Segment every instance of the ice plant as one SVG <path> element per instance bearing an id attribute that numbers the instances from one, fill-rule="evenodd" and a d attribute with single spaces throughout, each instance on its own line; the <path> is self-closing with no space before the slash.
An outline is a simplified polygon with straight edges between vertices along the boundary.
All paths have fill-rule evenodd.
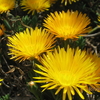
<path id="1" fill-rule="evenodd" d="M 15 0 L 0 0 L 0 13 L 6 12 L 12 10 L 14 8 L 15 4 Z"/>
<path id="2" fill-rule="evenodd" d="M 22 9 L 25 11 L 29 10 L 28 11 L 28 13 L 32 12 L 33 15 L 34 13 L 34 11 L 41 12 L 47 10 L 48 10 L 48 9 L 51 5 L 51 4 L 50 0 L 22 0 L 21 3 Z M 51 0 L 53 1 L 55 0 Z"/>
<path id="3" fill-rule="evenodd" d="M 36 64 L 37 66 L 40 70 L 33 70 L 40 75 L 36 77 L 32 77 L 36 80 L 33 82 L 40 83 L 45 83 L 41 85 L 41 88 L 44 88 L 43 91 L 46 89 L 52 90 L 50 89 L 56 89 L 55 95 L 57 95 L 62 89 L 63 91 L 62 100 L 66 100 L 66 95 L 68 95 L 69 100 L 73 100 L 72 99 L 75 94 L 75 90 L 77 92 L 79 96 L 83 99 L 85 99 L 83 93 L 82 95 L 82 91 L 84 91 L 87 93 L 92 94 L 91 90 L 90 92 L 90 87 L 94 89 L 95 91 L 99 91 L 100 87 L 100 58 L 95 55 L 90 53 L 90 54 L 85 51 L 81 51 L 78 47 L 76 50 L 71 48 L 68 46 L 66 51 L 64 48 L 60 48 L 56 49 L 52 52 L 47 52 L 47 54 L 42 56 L 41 63 L 43 65 Z"/>
<path id="4" fill-rule="evenodd" d="M 10 37 L 8 37 L 8 41 L 9 41 L 7 45 L 9 46 L 9 51 L 10 51 L 9 55 L 14 55 L 10 58 L 12 59 L 23 61 L 27 59 L 31 59 L 31 60 L 35 58 L 38 59 L 38 58 L 40 54 L 49 50 L 53 47 L 55 42 L 55 38 L 54 35 L 51 34 L 46 31 L 44 30 L 46 29 L 41 30 L 43 29 L 39 28 L 36 27 L 33 31 L 32 27 L 31 29 L 28 29 L 28 28 L 23 32 L 16 33 L 14 36 Z"/>
<path id="5" fill-rule="evenodd" d="M 72 11 L 68 10 L 67 12 L 61 11 L 63 12 L 57 12 L 57 11 L 53 13 L 52 13 L 46 18 L 45 19 L 43 24 L 47 29 L 49 31 L 53 34 L 60 38 L 63 38 L 65 40 L 69 38 L 71 39 L 78 38 L 78 36 L 82 35 L 84 33 L 88 33 L 86 32 L 90 31 L 91 28 L 90 27 L 86 27 L 90 24 L 90 20 L 89 17 L 86 16 L 86 14 L 82 14 L 80 11 L 80 13 L 77 11 Z"/>
<path id="6" fill-rule="evenodd" d="M 0 36 L 4 35 L 5 33 L 4 34 L 5 30 L 6 30 L 4 25 L 2 25 L 4 24 L 0 25 Z"/>
<path id="7" fill-rule="evenodd" d="M 72 4 L 72 2 L 75 2 L 80 0 L 62 0 L 61 3 L 63 3 L 64 2 L 66 6 L 68 4 L 66 3 Z"/>

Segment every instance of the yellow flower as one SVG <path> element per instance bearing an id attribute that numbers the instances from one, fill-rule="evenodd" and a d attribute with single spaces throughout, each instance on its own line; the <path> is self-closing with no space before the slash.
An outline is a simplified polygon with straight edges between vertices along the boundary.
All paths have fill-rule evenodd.
<path id="1" fill-rule="evenodd" d="M 68 2 L 71 4 L 73 3 L 71 2 L 75 2 L 80 0 L 62 0 L 61 2 L 62 4 L 64 2 L 66 6 Z"/>
<path id="2" fill-rule="evenodd" d="M 0 86 L 1 85 L 3 84 L 1 83 L 3 80 L 4 79 L 0 79 Z"/>
<path id="3" fill-rule="evenodd" d="M 48 8 L 49 8 L 51 4 L 49 0 L 22 0 L 21 3 L 22 9 L 24 9 L 24 11 L 30 10 L 28 12 L 29 14 L 31 11 L 33 16 L 35 10 L 38 12 L 43 12 L 44 10 L 48 10 Z M 55 0 L 53 0 L 53 1 L 54 1 Z"/>
<path id="4" fill-rule="evenodd" d="M 65 40 L 69 38 L 71 39 L 78 38 L 78 36 L 81 36 L 81 34 L 86 33 L 89 31 L 90 31 L 91 28 L 90 27 L 86 27 L 90 24 L 90 20 L 89 17 L 86 16 L 86 14 L 78 13 L 78 11 L 72 12 L 74 11 L 69 11 L 69 10 L 66 12 L 63 11 L 58 13 L 59 12 L 52 13 L 49 15 L 48 16 L 44 21 L 45 22 L 44 25 L 47 29 L 49 31 L 53 34 L 60 38 L 63 38 Z"/>
<path id="5" fill-rule="evenodd" d="M 4 25 L 2 25 L 4 24 L 0 25 L 0 36 L 4 35 L 5 33 L 4 34 L 5 30 L 6 30 Z"/>
<path id="6" fill-rule="evenodd" d="M 25 60 L 28 59 L 34 59 L 34 58 L 38 59 L 40 54 L 49 50 L 53 47 L 55 42 L 55 38 L 54 35 L 51 34 L 44 30 L 46 29 L 43 29 L 43 31 L 40 27 L 40 29 L 36 27 L 34 31 L 32 28 L 28 29 L 28 28 L 23 32 L 17 33 L 13 36 L 12 37 L 8 37 L 8 41 L 9 41 L 7 45 L 9 46 L 9 51 L 10 51 L 9 55 L 14 55 L 11 58 L 11 59 L 20 60 L 20 62 Z"/>
<path id="7" fill-rule="evenodd" d="M 0 13 L 6 12 L 13 9 L 15 5 L 15 0 L 0 0 Z"/>
<path id="8" fill-rule="evenodd" d="M 47 52 L 47 55 L 43 55 L 43 59 L 42 57 L 41 60 L 42 65 L 36 64 L 37 66 L 40 70 L 34 70 L 34 71 L 43 76 L 34 77 L 32 78 L 37 79 L 33 82 L 40 83 L 45 83 L 40 87 L 44 88 L 43 91 L 46 89 L 56 89 L 55 95 L 59 93 L 62 89 L 63 90 L 63 94 L 62 98 L 64 98 L 61 100 L 66 100 L 66 95 L 68 95 L 69 100 L 72 100 L 72 95 L 75 95 L 75 90 L 81 98 L 84 99 L 84 97 L 82 93 L 82 90 L 86 92 L 87 93 L 92 94 L 91 90 L 90 92 L 90 87 L 97 91 L 99 91 L 100 87 L 100 62 L 100 58 L 99 58 L 94 54 L 93 56 L 91 53 L 89 54 L 85 51 L 81 51 L 78 47 L 76 50 L 71 48 L 68 46 L 66 51 L 64 48 L 59 48 L 54 50 L 54 52 Z"/>
<path id="9" fill-rule="evenodd" d="M 98 15 L 98 20 L 100 23 L 100 15 Z"/>

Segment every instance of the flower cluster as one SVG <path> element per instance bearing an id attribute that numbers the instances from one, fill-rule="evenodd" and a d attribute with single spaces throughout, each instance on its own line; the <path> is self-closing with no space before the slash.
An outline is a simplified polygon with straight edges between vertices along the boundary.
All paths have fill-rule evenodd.
<path id="1" fill-rule="evenodd" d="M 100 59 L 95 53 L 87 52 L 84 48 L 84 50 L 78 46 L 74 45 L 75 43 L 76 42 L 72 40 L 76 40 L 80 37 L 85 36 L 92 31 L 92 26 L 90 17 L 87 14 L 75 9 L 76 10 L 70 10 L 72 9 L 66 7 L 75 2 L 80 1 L 78 0 L 0 0 L 0 12 L 1 16 L 0 17 L 5 24 L 6 22 L 6 27 L 10 25 L 9 32 L 5 30 L 7 30 L 4 25 L 0 25 L 0 33 L 1 39 L 4 35 L 7 37 L 8 55 L 10 55 L 10 59 L 15 61 L 22 62 L 27 60 L 32 61 L 36 64 L 32 64 L 35 66 L 34 73 L 35 73 L 33 79 L 28 82 L 28 86 L 32 88 L 36 85 L 37 88 L 39 86 L 35 83 L 40 83 L 39 87 L 43 88 L 43 92 L 47 90 L 51 90 L 55 89 L 55 95 L 59 95 L 62 91 L 62 100 L 66 100 L 68 97 L 68 100 L 72 100 L 76 94 L 77 93 L 81 99 L 86 99 L 82 92 L 86 92 L 86 94 L 92 94 L 91 88 L 95 91 L 100 92 L 100 65 L 99 63 Z M 59 6 L 64 6 L 63 10 L 59 11 L 54 11 L 53 6 L 57 4 L 56 3 L 61 5 Z M 17 17 L 18 11 L 14 12 L 17 13 L 13 15 L 14 11 L 13 11 L 12 15 L 9 11 L 14 9 L 14 10 L 22 9 L 19 11 L 24 13 L 24 15 L 20 13 Z M 18 25 L 19 29 L 20 30 L 17 30 L 16 25 Z M 13 34 L 6 35 L 7 32 Z M 48 14 L 47 14 L 49 10 L 52 11 Z M 27 12 L 28 16 L 24 16 Z M 48 100 L 44 98 L 40 100 Z M 10 73 L 12 70 L 11 70 L 6 73 Z M 100 20 L 99 16 L 98 18 L 98 22 Z M 69 40 L 71 40 L 72 44 L 71 44 Z M 14 70 L 16 69 L 20 69 L 16 67 Z M 4 80 L 0 79 L 0 82 Z M 47 12 L 44 14 L 45 10 Z M 39 98 L 35 100 L 39 100 Z M 4 16 L 4 18 L 1 17 Z M 13 24 L 16 23 L 18 24 Z M 14 28 L 15 30 L 12 29 Z M 34 94 L 35 96 L 35 91 Z"/>
<path id="2" fill-rule="evenodd" d="M 49 9 L 51 5 L 57 1 L 58 0 L 22 0 L 20 1 L 20 5 L 21 5 L 23 10 L 25 11 L 29 10 L 28 13 L 32 12 L 33 15 L 35 11 L 40 12 L 44 12 L 42 11 L 48 10 L 48 7 Z M 0 0 L 0 13 L 7 12 L 11 10 L 15 7 L 15 1 L 17 0 Z M 69 1 L 69 4 L 72 4 L 72 2 L 75 2 L 79 0 L 62 0 L 61 2 L 62 4 L 64 2 L 66 6 Z"/>

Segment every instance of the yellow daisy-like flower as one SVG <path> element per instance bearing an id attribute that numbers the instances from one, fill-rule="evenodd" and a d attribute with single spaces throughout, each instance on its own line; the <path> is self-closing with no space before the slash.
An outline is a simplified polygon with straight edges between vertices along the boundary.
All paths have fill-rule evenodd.
<path id="1" fill-rule="evenodd" d="M 2 25 L 4 24 L 0 25 L 0 36 L 4 35 L 5 33 L 4 34 L 5 30 L 6 30 L 4 25 Z"/>
<path id="2" fill-rule="evenodd" d="M 51 5 L 51 4 L 50 0 L 22 0 L 21 3 L 22 9 L 25 11 L 29 10 L 28 13 L 32 12 L 32 16 L 33 15 L 35 10 L 38 12 L 42 12 L 46 10 L 48 10 L 48 9 Z M 53 1 L 54 3 L 54 0 Z"/>
<path id="3" fill-rule="evenodd" d="M 6 12 L 13 9 L 15 5 L 15 0 L 0 0 L 0 13 Z"/>
<path id="4" fill-rule="evenodd" d="M 20 60 L 20 62 L 25 60 L 28 59 L 33 59 L 36 58 L 37 60 L 40 54 L 49 50 L 53 47 L 54 47 L 55 39 L 54 35 L 51 34 L 44 30 L 46 29 L 43 29 L 43 31 L 40 27 L 40 29 L 36 27 L 34 31 L 32 28 L 28 29 L 28 28 L 23 32 L 17 33 L 13 36 L 12 37 L 8 37 L 8 41 L 9 41 L 7 45 L 10 47 L 9 50 L 10 51 L 9 55 L 14 55 L 11 58 L 11 59 Z"/>
<path id="5" fill-rule="evenodd" d="M 72 95 L 75 95 L 75 90 L 81 98 L 84 99 L 84 97 L 82 93 L 82 90 L 86 92 L 87 93 L 92 94 L 91 90 L 90 92 L 90 87 L 97 91 L 99 91 L 100 87 L 100 62 L 100 58 L 98 58 L 95 54 L 93 55 L 90 53 L 89 55 L 86 51 L 82 51 L 78 48 L 75 50 L 71 48 L 68 46 L 66 51 L 64 48 L 59 48 L 54 50 L 54 52 L 47 52 L 47 55 L 43 55 L 43 59 L 42 57 L 41 60 L 42 65 L 36 64 L 39 69 L 42 69 L 40 70 L 34 70 L 34 71 L 43 76 L 34 77 L 32 78 L 37 79 L 33 82 L 40 83 L 45 83 L 40 87 L 44 88 L 43 91 L 46 89 L 56 89 L 58 90 L 54 93 L 57 94 L 62 90 L 63 90 L 63 94 L 62 98 L 64 98 L 61 100 L 66 100 L 66 95 L 68 95 L 69 100 L 72 100 Z"/>
<path id="6" fill-rule="evenodd" d="M 69 10 L 66 12 L 63 11 L 58 13 L 57 11 L 53 13 L 52 13 L 49 15 L 48 16 L 44 21 L 46 23 L 43 23 L 44 27 L 46 27 L 48 31 L 49 31 L 53 34 L 60 38 L 63 38 L 65 40 L 69 38 L 71 39 L 75 38 L 79 38 L 77 37 L 82 35 L 80 34 L 86 33 L 92 29 L 90 27 L 86 27 L 90 24 L 90 20 L 89 17 L 86 16 L 86 14 L 79 13 L 78 11 L 72 12 L 74 11 L 69 11 Z"/>
<path id="7" fill-rule="evenodd" d="M 61 2 L 62 4 L 64 2 L 66 6 L 69 1 L 69 4 L 72 4 L 72 2 L 76 2 L 80 0 L 62 0 Z"/>

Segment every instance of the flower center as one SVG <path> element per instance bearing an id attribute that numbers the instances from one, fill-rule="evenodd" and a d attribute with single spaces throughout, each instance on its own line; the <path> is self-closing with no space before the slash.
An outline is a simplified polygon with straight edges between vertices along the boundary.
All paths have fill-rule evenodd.
<path id="1" fill-rule="evenodd" d="M 62 71 L 58 72 L 58 73 L 56 78 L 58 82 L 59 81 L 60 84 L 64 86 L 71 86 L 77 83 L 78 79 L 77 78 L 79 77 L 75 77 L 77 76 L 73 73 L 69 71 Z M 57 79 L 57 77 L 58 77 L 58 78 Z"/>

